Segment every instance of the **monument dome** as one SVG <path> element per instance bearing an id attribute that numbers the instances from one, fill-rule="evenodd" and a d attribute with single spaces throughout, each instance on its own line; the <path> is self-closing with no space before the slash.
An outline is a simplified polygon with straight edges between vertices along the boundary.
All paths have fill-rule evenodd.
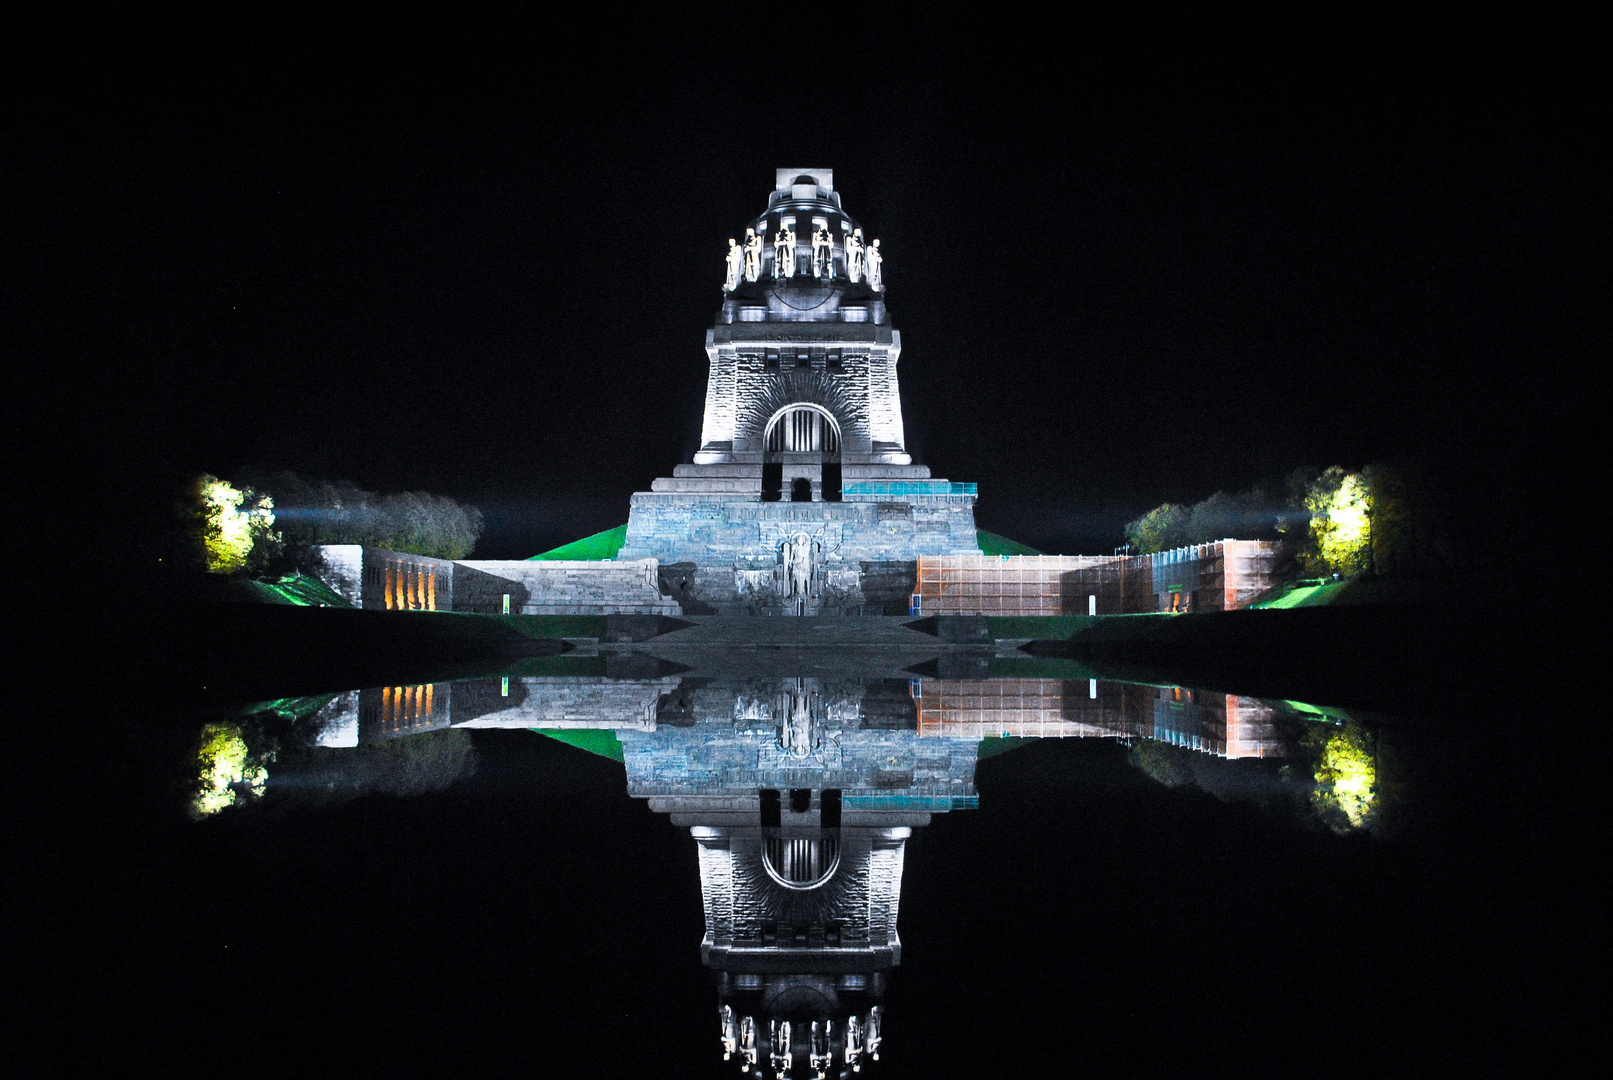
<path id="1" fill-rule="evenodd" d="M 834 191 L 832 169 L 780 169 L 765 212 L 748 222 L 740 236 L 730 238 L 724 286 L 723 321 L 842 321 L 841 304 L 861 304 L 856 313 L 866 320 L 869 302 L 883 302 L 883 255 L 876 240 L 865 239 L 861 225 L 842 210 L 840 195 Z"/>

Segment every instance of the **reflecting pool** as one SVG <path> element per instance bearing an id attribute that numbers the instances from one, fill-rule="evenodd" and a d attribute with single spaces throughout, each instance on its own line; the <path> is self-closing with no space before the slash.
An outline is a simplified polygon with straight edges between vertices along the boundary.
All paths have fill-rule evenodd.
<path id="1" fill-rule="evenodd" d="M 712 629 L 566 641 L 564 653 L 497 661 L 460 676 L 204 707 L 128 698 L 90 742 L 69 722 L 48 729 L 63 778 L 117 796 L 113 815 L 67 799 L 55 857 L 88 931 L 62 940 L 51 993 L 93 1001 L 123 1046 L 157 1053 L 180 1039 L 263 1067 L 379 1067 L 398 1072 L 554 1070 L 569 1075 L 938 1076 L 1002 1069 L 1137 1072 L 1444 1060 L 1490 1061 L 1534 1014 L 1522 973 L 1547 952 L 1556 866 L 1526 817 L 1540 762 L 1503 739 L 1504 716 L 1392 715 L 1128 678 L 1069 659 L 1026 655 L 1011 642 L 949 641 L 854 620 L 817 642 L 805 620 L 785 640 L 735 640 Z M 91 1064 L 111 1060 L 86 1046 L 63 1051 Z"/>

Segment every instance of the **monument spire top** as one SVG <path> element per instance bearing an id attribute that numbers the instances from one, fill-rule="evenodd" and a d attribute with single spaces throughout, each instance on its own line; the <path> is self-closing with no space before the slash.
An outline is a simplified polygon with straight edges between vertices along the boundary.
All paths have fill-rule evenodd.
<path id="1" fill-rule="evenodd" d="M 827 193 L 834 192 L 833 169 L 794 168 L 778 168 L 776 172 L 776 191 L 782 192 L 789 191 L 796 186 L 812 185 L 821 188 Z"/>

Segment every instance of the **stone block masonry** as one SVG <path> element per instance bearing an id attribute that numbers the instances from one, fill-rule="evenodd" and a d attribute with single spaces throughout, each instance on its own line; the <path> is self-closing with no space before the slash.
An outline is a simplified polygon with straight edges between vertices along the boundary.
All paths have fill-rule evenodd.
<path id="1" fill-rule="evenodd" d="M 320 579 L 355 607 L 375 610 L 459 611 L 492 614 L 680 614 L 678 601 L 662 594 L 658 581 L 658 564 L 656 559 L 585 561 L 450 561 L 357 545 L 325 545 L 318 548 Z"/>
<path id="2" fill-rule="evenodd" d="M 921 555 L 918 560 L 917 585 L 921 613 L 1011 616 L 1085 615 L 1230 610 L 1239 608 L 1274 585 L 1280 545 L 1266 541 L 1224 540 L 1140 556 L 1029 556 Z"/>
<path id="3" fill-rule="evenodd" d="M 662 594 L 658 582 L 658 561 L 653 558 L 631 560 L 572 561 L 544 560 L 475 561 L 458 564 L 517 585 L 525 595 L 518 614 L 680 614 L 678 601 Z"/>

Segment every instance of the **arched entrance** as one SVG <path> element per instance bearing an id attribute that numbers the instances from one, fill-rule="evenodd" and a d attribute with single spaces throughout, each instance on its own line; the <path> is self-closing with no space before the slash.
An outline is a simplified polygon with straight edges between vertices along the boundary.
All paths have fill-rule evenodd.
<path id="1" fill-rule="evenodd" d="M 841 501 L 841 433 L 838 421 L 827 409 L 811 403 L 797 403 L 778 410 L 765 428 L 762 495 L 763 501 L 781 501 L 784 496 L 784 465 L 817 464 L 821 466 L 821 488 L 824 501 Z M 810 482 L 800 478 L 794 478 L 790 488 L 790 501 L 810 501 Z"/>

